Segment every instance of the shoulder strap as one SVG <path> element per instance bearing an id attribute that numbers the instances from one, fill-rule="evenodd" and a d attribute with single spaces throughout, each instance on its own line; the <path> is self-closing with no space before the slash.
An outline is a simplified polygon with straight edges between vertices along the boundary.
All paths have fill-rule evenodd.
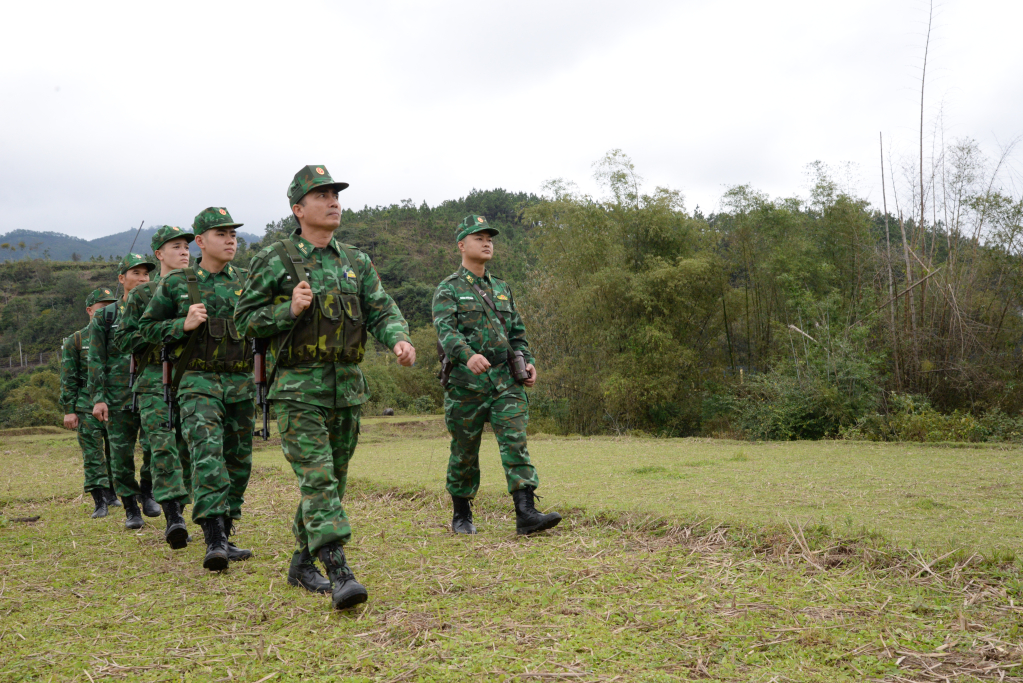
<path id="1" fill-rule="evenodd" d="M 279 241 L 274 244 L 274 248 L 285 267 L 294 280 L 298 282 L 308 282 L 304 268 L 299 268 L 299 265 L 303 265 L 305 261 L 292 241 L 288 239 Z"/>
<path id="2" fill-rule="evenodd" d="M 193 305 L 202 303 L 201 297 L 198 286 L 198 281 L 196 273 L 194 269 L 189 267 L 182 270 L 186 278 L 186 280 L 190 304 Z"/>
<path id="3" fill-rule="evenodd" d="M 472 286 L 478 295 L 482 298 L 484 302 L 494 313 L 500 321 L 503 327 L 505 324 L 505 320 L 496 306 L 485 291 L 474 280 Z"/>
<path id="4" fill-rule="evenodd" d="M 152 295 L 151 288 L 149 283 L 138 287 L 139 292 L 139 296 L 142 300 L 143 308 L 147 306 L 151 299 Z"/>

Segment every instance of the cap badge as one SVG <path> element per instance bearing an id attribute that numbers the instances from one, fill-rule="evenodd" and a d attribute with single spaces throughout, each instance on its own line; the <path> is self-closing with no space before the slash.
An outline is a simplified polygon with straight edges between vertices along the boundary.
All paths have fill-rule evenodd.
<path id="1" fill-rule="evenodd" d="M 221 215 L 226 215 L 226 213 L 227 213 L 225 209 L 221 208 L 219 211 Z"/>
<path id="2" fill-rule="evenodd" d="M 477 217 L 477 223 L 482 223 L 484 222 L 484 218 L 481 216 Z"/>
<path id="3" fill-rule="evenodd" d="M 325 173 L 324 169 L 320 167 L 316 167 L 316 169 L 315 169 L 318 174 L 322 175 Z"/>

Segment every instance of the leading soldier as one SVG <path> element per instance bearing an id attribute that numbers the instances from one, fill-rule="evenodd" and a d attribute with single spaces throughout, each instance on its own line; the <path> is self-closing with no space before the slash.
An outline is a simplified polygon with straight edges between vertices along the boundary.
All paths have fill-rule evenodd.
<path id="1" fill-rule="evenodd" d="M 63 341 L 61 362 L 61 394 L 60 401 L 64 414 L 63 421 L 65 428 L 77 430 L 79 443 L 83 453 L 84 479 L 84 490 L 93 496 L 94 504 L 93 518 L 105 517 L 108 513 L 108 506 L 121 505 L 112 488 L 112 477 L 110 473 L 109 448 L 105 426 L 92 415 L 92 402 L 87 392 L 88 372 L 89 324 Z M 90 322 L 96 312 L 117 299 L 112 289 L 103 287 L 95 290 L 86 297 L 86 309 Z"/>
<path id="2" fill-rule="evenodd" d="M 341 217 L 338 193 L 348 187 L 348 183 L 335 182 L 323 166 L 306 166 L 296 174 L 286 193 L 299 227 L 287 238 L 262 249 L 251 262 L 250 275 L 235 311 L 238 325 L 245 335 L 271 339 L 268 358 L 273 367 L 269 397 L 275 403 L 284 454 L 297 476 L 302 497 L 292 526 L 297 542 L 287 582 L 314 592 L 332 592 L 333 607 L 340 610 L 366 601 L 368 591 L 356 581 L 342 548 L 351 539 L 351 529 L 342 502 L 345 493 L 348 466 L 358 439 L 361 406 L 371 397 L 359 364 L 363 359 L 368 332 L 396 354 L 399 364 L 410 367 L 416 359 L 407 324 L 391 297 L 385 291 L 368 255 L 333 238 Z M 312 560 L 317 555 L 326 568 L 331 583 L 325 581 Z"/>
<path id="3" fill-rule="evenodd" d="M 129 295 L 114 340 L 120 349 L 135 356 L 138 370 L 135 384 L 132 388 L 136 395 L 142 429 L 149 441 L 151 450 L 152 496 L 163 509 L 166 522 L 165 539 L 173 550 L 187 547 L 188 535 L 182 509 L 190 502 L 191 486 L 191 465 L 188 448 L 182 435 L 180 413 L 165 402 L 161 356 L 162 340 L 146 341 L 140 333 L 139 322 L 160 281 L 172 271 L 187 268 L 190 258 L 189 246 L 195 235 L 175 226 L 162 226 L 151 237 L 151 247 L 160 267 L 159 276 L 134 288 Z"/>
<path id="4" fill-rule="evenodd" d="M 234 321 L 234 309 L 245 282 L 245 272 L 231 265 L 237 250 L 236 224 L 225 207 L 209 207 L 196 216 L 192 225 L 195 242 L 202 252 L 201 261 L 193 268 L 172 271 L 162 278 L 139 322 L 140 334 L 148 343 L 163 342 L 175 360 L 171 391 L 176 390 L 182 430 L 192 459 L 193 520 L 203 528 L 207 549 L 202 566 L 211 572 L 225 570 L 230 562 L 251 558 L 252 551 L 239 548 L 229 541 L 235 520 L 239 520 L 250 475 L 255 411 L 251 345 L 239 334 Z"/>
<path id="5" fill-rule="evenodd" d="M 150 473 L 151 452 L 144 432 L 141 433 L 143 452 L 143 465 L 139 473 L 140 482 L 135 479 L 135 445 L 140 439 L 140 423 L 138 414 L 134 412 L 129 377 L 130 356 L 115 345 L 114 338 L 128 295 L 137 285 L 147 282 L 154 265 L 144 256 L 130 253 L 120 262 L 118 280 L 125 291 L 121 299 L 96 312 L 90 325 L 90 346 L 88 352 L 88 392 L 94 404 L 92 414 L 106 425 L 110 448 L 111 472 L 116 493 L 121 497 L 125 508 L 127 529 L 138 529 L 144 525 L 138 502 L 142 502 L 142 511 L 149 517 L 159 516 L 160 508 L 152 498 L 152 483 Z"/>
<path id="6" fill-rule="evenodd" d="M 496 436 L 508 489 L 514 500 L 517 533 L 528 534 L 551 528 L 562 520 L 558 513 L 543 514 L 535 509 L 534 492 L 539 482 L 527 450 L 528 401 L 523 387 L 532 387 L 538 378 L 522 320 L 516 309 L 510 285 L 490 273 L 487 264 L 494 255 L 493 239 L 498 233 L 483 217 L 474 214 L 466 217 L 456 229 L 456 240 L 462 260 L 461 268 L 439 284 L 433 299 L 434 324 L 443 353 L 442 364 L 446 361 L 445 418 L 451 440 L 447 485 L 453 504 L 452 531 L 462 534 L 475 534 L 471 506 L 480 484 L 479 451 L 484 424 L 489 421 Z"/>

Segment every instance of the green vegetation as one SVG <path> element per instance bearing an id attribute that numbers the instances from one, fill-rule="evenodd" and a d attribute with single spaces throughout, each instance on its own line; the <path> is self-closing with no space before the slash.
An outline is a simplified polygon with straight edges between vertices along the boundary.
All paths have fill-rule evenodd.
<path id="1" fill-rule="evenodd" d="M 833 533 L 807 523 L 798 499 L 775 505 L 772 488 L 737 489 L 727 468 L 787 462 L 788 494 L 811 485 L 835 484 L 827 467 L 810 468 L 812 444 L 795 444 L 796 455 L 779 458 L 792 445 L 633 439 L 543 439 L 533 445 L 545 482 L 543 504 L 569 513 L 562 526 L 538 538 L 516 538 L 509 502 L 496 475 L 496 444 L 487 436 L 485 487 L 475 512 L 483 533 L 468 540 L 448 533 L 449 503 L 441 493 L 444 462 L 437 418 L 412 420 L 367 420 L 346 502 L 356 529 L 348 555 L 372 594 L 369 604 L 347 613 L 330 613 L 328 600 L 286 585 L 285 574 L 293 543 L 289 528 L 297 495 L 294 479 L 276 448 L 259 453 L 238 541 L 257 555 L 219 575 L 201 570 L 199 547 L 169 551 L 156 524 L 128 533 L 119 514 L 93 521 L 80 491 L 80 459 L 71 434 L 5 435 L 0 500 L 0 680 L 192 680 L 305 681 L 576 680 L 717 681 L 1010 680 L 1021 674 L 1020 609 L 1023 587 L 1018 564 L 1009 551 L 974 553 L 975 546 L 950 555 L 932 548 L 902 551 L 876 534 L 852 531 Z M 1020 452 L 834 443 L 827 463 L 848 462 L 841 481 L 857 468 L 884 468 L 895 486 L 883 493 L 895 507 L 903 490 L 924 479 L 922 467 L 994 457 L 979 469 L 1015 490 Z M 944 470 L 932 475 L 946 490 L 922 490 L 909 508 L 940 532 L 950 510 L 987 526 L 983 508 L 991 502 L 966 468 L 951 476 Z M 776 519 L 772 524 L 721 525 L 746 514 L 733 506 L 752 494 L 770 497 L 754 519 Z M 901 530 L 910 514 L 878 509 L 873 522 Z M 698 479 L 662 477 L 682 469 L 671 447 L 683 449 L 681 461 L 711 463 L 685 472 Z M 676 508 L 664 516 L 651 510 L 670 486 Z M 865 490 L 837 488 L 829 494 L 853 501 Z"/>

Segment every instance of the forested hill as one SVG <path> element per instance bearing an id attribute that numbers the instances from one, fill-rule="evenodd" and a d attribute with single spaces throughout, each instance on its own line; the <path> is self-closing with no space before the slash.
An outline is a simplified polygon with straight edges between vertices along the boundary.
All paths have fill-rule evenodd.
<path id="1" fill-rule="evenodd" d="M 14 230 L 0 236 L 0 261 L 41 259 L 55 261 L 97 261 L 116 260 L 128 251 L 134 241 L 136 251 L 148 251 L 150 238 L 160 225 L 144 227 L 141 231 L 131 229 L 118 233 L 88 240 L 56 232 L 44 232 L 22 229 Z M 258 236 L 243 232 L 239 235 L 247 241 L 258 240 Z"/>

